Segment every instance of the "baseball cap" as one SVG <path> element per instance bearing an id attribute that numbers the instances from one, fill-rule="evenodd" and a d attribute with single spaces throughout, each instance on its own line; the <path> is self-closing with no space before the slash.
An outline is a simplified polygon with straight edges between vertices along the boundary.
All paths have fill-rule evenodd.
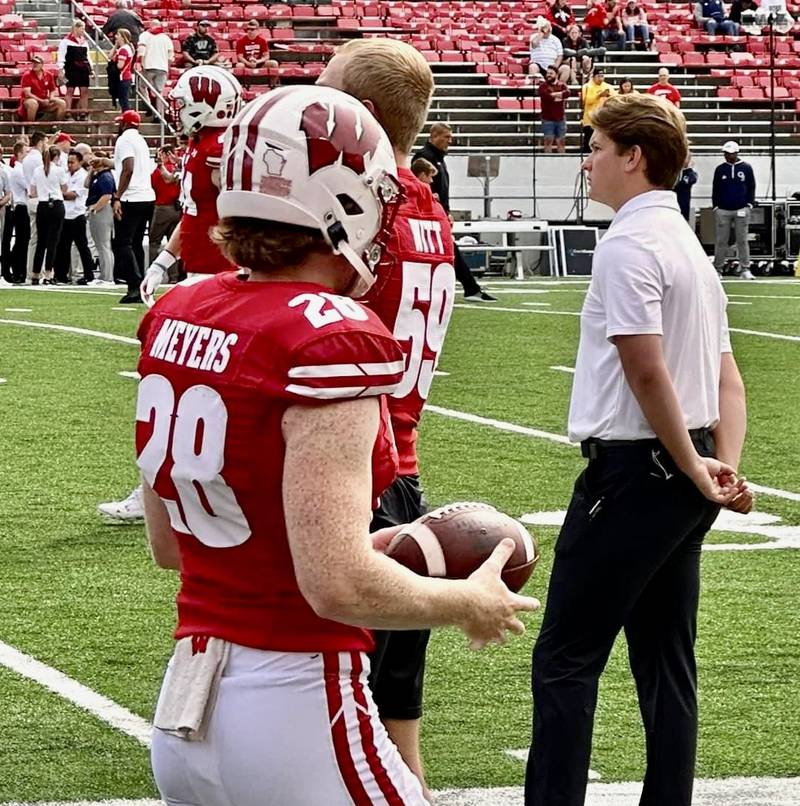
<path id="1" fill-rule="evenodd" d="M 254 19 L 252 19 L 247 23 L 246 28 L 251 28 L 251 29 L 260 27 L 259 23 Z"/>
<path id="2" fill-rule="evenodd" d="M 141 117 L 139 113 L 134 110 L 126 110 L 115 118 L 115 122 L 121 122 L 130 124 L 138 127 L 141 123 Z"/>
<path id="3" fill-rule="evenodd" d="M 731 140 L 724 143 L 721 150 L 725 153 L 738 153 L 740 149 L 738 143 Z"/>
<path id="4" fill-rule="evenodd" d="M 44 60 L 40 55 L 36 54 L 31 54 L 30 59 L 31 62 L 35 63 L 39 63 L 43 64 Z"/>
<path id="5" fill-rule="evenodd" d="M 57 144 L 65 142 L 69 143 L 70 145 L 74 145 L 78 142 L 67 133 L 63 132 L 58 133 L 53 142 Z"/>
<path id="6" fill-rule="evenodd" d="M 208 26 L 210 25 L 210 21 L 206 19 L 202 19 L 197 22 L 198 27 L 199 26 Z"/>

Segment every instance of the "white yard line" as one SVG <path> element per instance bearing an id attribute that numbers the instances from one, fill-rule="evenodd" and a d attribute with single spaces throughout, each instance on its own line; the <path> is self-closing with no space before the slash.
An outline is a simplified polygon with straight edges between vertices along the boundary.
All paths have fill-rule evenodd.
<path id="1" fill-rule="evenodd" d="M 105 332 L 57 324 L 20 320 L 0 319 L 0 324 L 17 325 L 25 327 L 39 328 L 88 336 L 133 345 L 140 346 L 138 339 Z"/>
<path id="2" fill-rule="evenodd" d="M 4 309 L 6 313 L 7 312 L 15 313 L 18 312 L 23 313 L 32 312 L 32 309 L 28 308 L 20 308 L 8 307 Z"/>
<path id="3" fill-rule="evenodd" d="M 579 445 L 570 441 L 567 436 L 508 422 L 438 406 L 428 405 L 424 411 L 479 425 L 488 426 L 500 430 L 546 440 L 578 449 Z M 800 501 L 800 494 L 775 488 L 760 485 L 748 480 L 749 484 L 753 490 L 762 494 L 793 501 Z"/>
<path id="4" fill-rule="evenodd" d="M 95 692 L 72 678 L 5 643 L 0 640 L 0 663 L 20 675 L 34 681 L 118 730 L 135 739 L 146 747 L 150 746 L 152 730 L 151 724 L 109 699 Z"/>
<path id="5" fill-rule="evenodd" d="M 732 305 L 746 306 L 754 304 L 752 302 L 733 300 L 729 299 L 727 305 Z"/>
<path id="6" fill-rule="evenodd" d="M 736 328 L 731 327 L 729 332 L 750 335 L 780 340 L 795 342 L 800 342 L 800 336 L 781 334 Z"/>
<path id="7" fill-rule="evenodd" d="M 575 373 L 575 368 L 567 366 L 559 365 L 555 365 L 548 367 L 552 370 L 573 374 Z"/>
<path id="8" fill-rule="evenodd" d="M 760 299 L 784 300 L 787 299 L 800 299 L 800 295 L 778 295 L 742 294 L 728 293 L 727 295 L 729 299 L 731 298 Z"/>
<path id="9" fill-rule="evenodd" d="M 122 377 L 137 380 L 137 381 L 141 379 L 141 377 L 138 371 L 119 371 L 118 375 Z"/>

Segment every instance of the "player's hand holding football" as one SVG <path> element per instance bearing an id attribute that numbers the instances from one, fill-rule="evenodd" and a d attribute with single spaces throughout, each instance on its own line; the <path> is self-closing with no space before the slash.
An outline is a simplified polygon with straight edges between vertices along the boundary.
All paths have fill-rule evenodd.
<path id="1" fill-rule="evenodd" d="M 541 605 L 537 599 L 512 593 L 501 579 L 501 572 L 514 551 L 515 545 L 512 539 L 506 539 L 497 545 L 490 557 L 466 580 L 474 590 L 470 608 L 460 626 L 470 640 L 470 648 L 478 650 L 490 643 L 505 643 L 508 631 L 521 636 L 526 628 L 517 616 L 517 612 L 537 610 Z"/>

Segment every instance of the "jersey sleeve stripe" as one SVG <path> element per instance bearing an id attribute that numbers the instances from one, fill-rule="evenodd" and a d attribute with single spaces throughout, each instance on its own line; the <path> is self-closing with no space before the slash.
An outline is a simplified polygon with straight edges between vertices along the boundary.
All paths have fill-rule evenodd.
<path id="1" fill-rule="evenodd" d="M 400 360 L 393 362 L 378 362 L 355 364 L 310 365 L 294 367 L 289 370 L 288 377 L 293 378 L 324 378 L 347 377 L 366 375 L 370 376 L 389 375 L 395 375 L 404 371 L 404 360 Z"/>
<path id="2" fill-rule="evenodd" d="M 314 387 L 294 384 L 290 384 L 286 387 L 286 391 L 291 394 L 320 400 L 327 399 L 333 399 L 354 398 L 359 396 L 369 388 L 367 387 Z"/>

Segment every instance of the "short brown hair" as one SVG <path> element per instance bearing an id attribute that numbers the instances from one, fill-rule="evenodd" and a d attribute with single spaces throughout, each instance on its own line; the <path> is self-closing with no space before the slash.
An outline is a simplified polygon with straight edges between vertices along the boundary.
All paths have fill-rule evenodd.
<path id="1" fill-rule="evenodd" d="M 689 148 L 684 115 L 670 102 L 651 95 L 629 95 L 613 95 L 591 115 L 591 124 L 614 142 L 619 153 L 634 146 L 639 146 L 645 159 L 644 173 L 649 182 L 656 187 L 670 189 L 674 187 L 684 167 Z"/>
<path id="2" fill-rule="evenodd" d="M 269 272 L 297 265 L 314 252 L 331 253 L 331 249 L 319 231 L 309 228 L 245 217 L 225 217 L 210 231 L 210 237 L 227 259 L 236 265 L 256 271 Z"/>
<path id="3" fill-rule="evenodd" d="M 424 125 L 434 88 L 432 72 L 426 60 L 414 47 L 402 41 L 379 38 L 351 40 L 337 49 L 336 53 L 348 56 L 344 69 L 342 89 L 360 100 L 370 100 L 375 108 L 376 115 L 394 147 L 406 154 L 411 153 L 416 138 Z"/>
<path id="4" fill-rule="evenodd" d="M 435 177 L 438 173 L 436 166 L 425 158 L 419 157 L 414 160 L 411 164 L 410 169 L 415 176 L 418 177 L 423 174 L 429 174 Z"/>

